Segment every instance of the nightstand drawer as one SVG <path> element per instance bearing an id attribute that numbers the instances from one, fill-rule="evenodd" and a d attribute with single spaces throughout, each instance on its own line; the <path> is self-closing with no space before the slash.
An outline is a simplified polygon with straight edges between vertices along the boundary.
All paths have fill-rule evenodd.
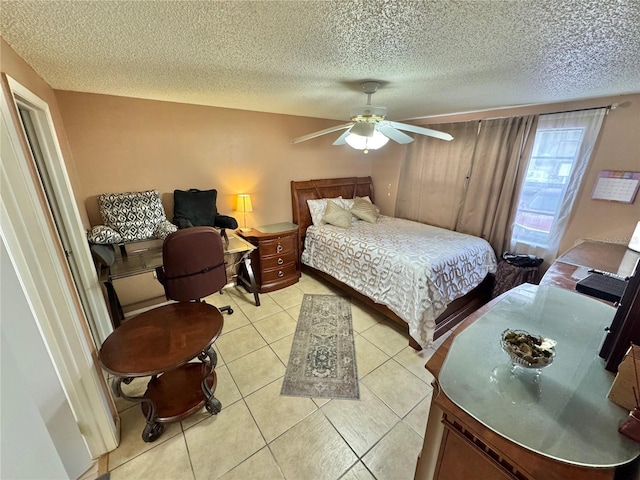
<path id="1" fill-rule="evenodd" d="M 261 293 L 266 293 L 282 289 L 298 282 L 300 278 L 299 261 L 298 230 L 297 225 L 289 223 L 282 223 L 278 224 L 268 225 L 240 233 L 238 234 L 257 247 L 251 254 L 251 262 L 256 288 Z"/>
<path id="2" fill-rule="evenodd" d="M 298 274 L 295 262 L 283 265 L 281 268 L 267 269 L 263 270 L 262 275 L 262 284 L 264 285 L 282 281 L 294 275 L 297 279 Z"/>
<path id="3" fill-rule="evenodd" d="M 289 252 L 271 256 L 269 257 L 261 257 L 261 265 L 264 270 L 275 268 L 280 268 L 287 264 L 295 262 L 295 251 L 289 251 Z"/>
<path id="4" fill-rule="evenodd" d="M 290 252 L 295 252 L 296 242 L 296 235 L 291 235 L 289 236 L 267 240 L 261 240 L 259 243 L 260 256 L 264 258 L 271 255 L 284 254 Z"/>

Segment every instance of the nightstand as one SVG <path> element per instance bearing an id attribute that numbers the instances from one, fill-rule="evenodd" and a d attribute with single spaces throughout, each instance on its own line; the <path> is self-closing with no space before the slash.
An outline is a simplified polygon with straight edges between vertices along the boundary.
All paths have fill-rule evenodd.
<path id="1" fill-rule="evenodd" d="M 298 282 L 300 277 L 300 269 L 298 261 L 298 225 L 286 222 L 257 227 L 245 232 L 238 231 L 237 234 L 257 247 L 251 254 L 251 262 L 255 274 L 257 286 L 259 293 L 266 293 L 284 288 Z"/>

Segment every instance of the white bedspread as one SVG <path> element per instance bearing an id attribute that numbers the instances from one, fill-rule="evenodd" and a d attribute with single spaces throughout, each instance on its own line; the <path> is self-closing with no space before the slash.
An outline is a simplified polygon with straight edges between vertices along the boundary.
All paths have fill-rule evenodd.
<path id="1" fill-rule="evenodd" d="M 427 347 L 433 338 L 436 317 L 441 314 L 452 301 L 466 294 L 482 282 L 486 275 L 496 271 L 496 259 L 492 248 L 484 239 L 398 218 L 380 216 L 376 224 L 361 221 L 355 222 L 349 230 L 331 225 L 311 226 L 307 229 L 304 249 L 301 257 L 303 263 L 330 275 L 379 303 L 383 304 L 408 323 L 410 335 L 423 347 Z"/>

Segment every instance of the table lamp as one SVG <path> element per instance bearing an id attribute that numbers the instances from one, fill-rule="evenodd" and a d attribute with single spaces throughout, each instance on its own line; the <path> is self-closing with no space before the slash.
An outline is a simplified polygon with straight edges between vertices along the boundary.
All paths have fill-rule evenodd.
<path id="1" fill-rule="evenodd" d="M 252 230 L 246 226 L 246 212 L 252 212 L 252 205 L 251 198 L 249 194 L 238 194 L 237 199 L 237 211 L 242 212 L 243 214 L 243 226 L 240 230 L 243 232 L 245 232 Z"/>

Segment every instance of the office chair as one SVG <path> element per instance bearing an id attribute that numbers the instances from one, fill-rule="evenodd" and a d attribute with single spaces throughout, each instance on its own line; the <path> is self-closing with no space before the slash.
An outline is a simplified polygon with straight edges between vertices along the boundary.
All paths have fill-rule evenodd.
<path id="1" fill-rule="evenodd" d="M 227 283 L 226 269 L 224 262 L 224 252 L 221 236 L 214 228 L 206 226 L 199 226 L 177 231 L 167 236 L 163 243 L 163 266 L 156 269 L 157 278 L 164 287 L 166 298 L 180 302 L 191 301 L 197 301 L 216 292 L 222 293 L 222 289 Z M 234 313 L 230 306 L 218 307 L 221 312 Z"/>

